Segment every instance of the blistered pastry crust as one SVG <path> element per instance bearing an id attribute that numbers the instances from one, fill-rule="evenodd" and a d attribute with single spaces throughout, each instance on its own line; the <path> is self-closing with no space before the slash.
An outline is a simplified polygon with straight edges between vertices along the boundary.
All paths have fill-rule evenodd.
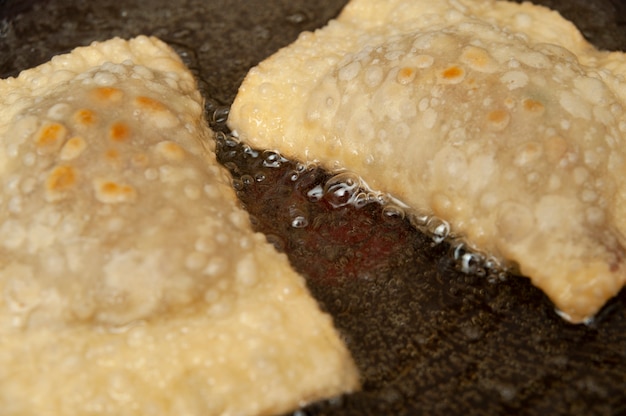
<path id="1" fill-rule="evenodd" d="M 96 414 L 121 415 L 266 415 L 289 411 L 307 402 L 358 388 L 358 375 L 349 354 L 332 325 L 330 317 L 322 313 L 283 254 L 278 254 L 262 235 L 253 232 L 247 214 L 238 205 L 228 174 L 215 160 L 212 135 L 203 118 L 203 106 L 193 78 L 173 50 L 159 40 L 142 36 L 128 41 L 116 39 L 81 48 L 0 83 L 0 353 L 0 406 L 3 415 L 45 414 L 80 415 Z"/>
<path id="2" fill-rule="evenodd" d="M 303 33 L 296 42 L 249 71 L 230 112 L 229 125 L 244 141 L 259 147 L 279 150 L 284 155 L 307 161 L 318 161 L 330 169 L 344 168 L 360 174 L 373 189 L 388 192 L 422 214 L 435 215 L 449 222 L 453 231 L 478 249 L 514 264 L 552 299 L 561 313 L 574 323 L 589 319 L 625 284 L 626 274 L 624 263 L 625 152 L 626 58 L 622 52 L 600 52 L 587 43 L 576 28 L 554 11 L 535 5 L 490 0 L 406 1 L 352 0 L 337 20 L 315 33 Z"/>

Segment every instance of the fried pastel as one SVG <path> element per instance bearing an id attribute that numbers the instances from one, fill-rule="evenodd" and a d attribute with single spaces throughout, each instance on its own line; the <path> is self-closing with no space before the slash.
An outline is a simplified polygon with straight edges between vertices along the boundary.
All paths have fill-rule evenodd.
<path id="1" fill-rule="evenodd" d="M 117 39 L 82 47 L 11 79 L 0 80 L 0 347 L 0 407 L 3 415 L 260 415 L 284 413 L 308 402 L 358 388 L 358 377 L 352 359 L 334 329 L 330 317 L 322 313 L 283 254 L 278 254 L 262 235 L 253 232 L 247 214 L 238 205 L 228 174 L 214 159 L 212 133 L 204 122 L 202 100 L 193 78 L 173 50 L 159 40 L 142 36 L 128 41 Z"/>
<path id="2" fill-rule="evenodd" d="M 360 175 L 373 189 L 390 193 L 421 215 L 433 215 L 449 222 L 452 232 L 480 251 L 492 255 L 528 277 L 549 296 L 563 316 L 573 323 L 589 320 L 625 283 L 626 153 L 626 61 L 624 53 L 598 51 L 588 44 L 574 25 L 555 12 L 537 5 L 488 0 L 352 0 L 338 18 L 319 31 L 302 34 L 298 40 L 251 70 L 242 85 L 230 112 L 229 125 L 243 141 L 258 147 L 277 150 L 288 157 L 319 162 L 328 169 L 347 169 Z"/>

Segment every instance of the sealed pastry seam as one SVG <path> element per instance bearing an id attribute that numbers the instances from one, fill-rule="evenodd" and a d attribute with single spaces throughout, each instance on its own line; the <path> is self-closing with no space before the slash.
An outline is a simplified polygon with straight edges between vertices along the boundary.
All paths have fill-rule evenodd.
<path id="1" fill-rule="evenodd" d="M 599 51 L 586 42 L 576 27 L 554 11 L 528 3 L 487 0 L 412 1 L 352 0 L 338 18 L 319 31 L 304 33 L 294 42 L 251 70 L 242 85 L 230 112 L 228 124 L 243 141 L 258 147 L 278 150 L 287 157 L 318 162 L 330 170 L 340 168 L 358 173 L 375 190 L 387 192 L 421 214 L 434 215 L 449 222 L 454 233 L 463 237 L 475 248 L 515 265 L 551 298 L 563 316 L 573 322 L 587 321 L 625 284 L 626 274 L 624 263 L 625 150 L 626 60 L 624 53 Z"/>
<path id="2" fill-rule="evenodd" d="M 283 254 L 278 254 L 262 235 L 252 231 L 247 214 L 238 205 L 228 174 L 214 159 L 212 134 L 203 118 L 202 100 L 193 77 L 172 49 L 158 39 L 142 36 L 130 40 L 114 39 L 82 47 L 13 78 L 0 80 L 0 347 L 0 406 L 4 415 L 51 414 L 264 415 L 290 411 L 305 403 L 355 390 L 359 386 L 357 370 L 330 317 L 321 311 Z"/>

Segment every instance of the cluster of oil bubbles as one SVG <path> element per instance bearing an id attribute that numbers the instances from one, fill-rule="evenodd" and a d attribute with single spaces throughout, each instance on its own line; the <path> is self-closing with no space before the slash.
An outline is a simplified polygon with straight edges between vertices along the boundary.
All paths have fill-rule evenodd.
<path id="1" fill-rule="evenodd" d="M 450 245 L 450 253 L 455 262 L 457 269 L 464 273 L 485 277 L 491 282 L 504 281 L 507 275 L 507 271 L 510 267 L 494 256 L 489 255 L 474 247 L 464 238 L 453 233 L 449 223 L 442 219 L 432 215 L 422 215 L 418 213 L 410 213 L 409 220 L 414 227 L 431 238 L 434 244 L 439 244 L 445 241 Z"/>
<path id="2" fill-rule="evenodd" d="M 444 220 L 433 215 L 423 214 L 411 209 L 401 201 L 388 194 L 370 189 L 367 183 L 356 173 L 344 170 L 333 173 L 322 183 L 315 184 L 304 191 L 307 199 L 311 203 L 324 202 L 334 210 L 349 206 L 355 209 L 360 209 L 370 204 L 380 205 L 382 221 L 408 220 L 413 227 L 430 238 L 433 245 L 447 243 L 450 247 L 450 254 L 455 263 L 457 269 L 464 273 L 485 277 L 491 282 L 506 280 L 508 266 L 495 257 L 482 252 L 471 245 L 461 236 L 455 235 L 451 230 L 450 224 Z M 319 167 L 314 163 L 300 163 L 293 162 L 281 155 L 278 151 L 270 150 L 259 151 L 240 141 L 237 137 L 229 132 L 225 125 L 228 115 L 228 107 L 214 107 L 209 120 L 216 131 L 217 150 L 228 159 L 242 159 L 249 165 L 254 166 L 252 174 L 243 172 L 232 162 L 224 162 L 225 166 L 234 174 L 233 185 L 237 191 L 265 181 L 268 176 L 266 169 L 280 169 L 286 166 L 292 167 L 288 172 L 289 180 L 295 184 L 308 172 Z M 306 228 L 312 223 L 304 211 L 296 207 L 289 207 L 289 218 L 292 228 L 301 229 Z"/>
<path id="3" fill-rule="evenodd" d="M 461 238 L 454 238 L 450 240 L 452 254 L 459 270 L 467 274 L 471 274 L 485 277 L 491 282 L 503 281 L 506 280 L 508 267 L 497 258 L 486 254 L 470 246 L 466 241 Z"/>
<path id="4" fill-rule="evenodd" d="M 347 206 L 352 206 L 357 209 L 361 208 L 370 203 L 381 203 L 384 198 L 383 194 L 371 191 L 366 189 L 362 180 L 359 176 L 351 172 L 343 171 L 333 175 L 323 184 L 318 185 L 309 190 L 307 194 L 309 201 L 314 202 L 325 200 L 332 208 L 339 208 Z"/>
<path id="5" fill-rule="evenodd" d="M 497 258 L 488 255 L 474 248 L 461 237 L 454 235 L 451 231 L 449 223 L 442 219 L 433 215 L 424 215 L 411 210 L 407 205 L 388 194 L 371 190 L 362 178 L 355 173 L 343 171 L 330 177 L 323 186 L 319 185 L 309 191 L 307 195 L 312 202 L 324 199 L 334 208 L 338 208 L 349 205 L 359 209 L 370 203 L 379 204 L 382 208 L 382 215 L 384 220 L 391 220 L 408 218 L 413 227 L 430 237 L 433 244 L 437 245 L 447 241 L 450 245 L 450 251 L 458 269 L 464 273 L 487 277 L 492 282 L 503 280 L 507 277 L 503 264 Z"/>

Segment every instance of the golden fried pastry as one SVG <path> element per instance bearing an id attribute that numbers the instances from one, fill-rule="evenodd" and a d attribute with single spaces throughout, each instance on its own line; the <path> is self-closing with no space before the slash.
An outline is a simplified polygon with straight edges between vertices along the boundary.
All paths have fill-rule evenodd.
<path id="1" fill-rule="evenodd" d="M 219 166 L 212 151 L 212 133 L 204 122 L 202 100 L 192 77 L 173 50 L 159 40 L 142 36 L 128 41 L 116 39 L 83 47 L 0 83 L 0 377 L 0 406 L 2 415 L 266 415 L 289 411 L 307 402 L 357 389 L 358 375 L 350 355 L 334 329 L 330 317 L 322 313 L 283 254 L 278 254 L 262 235 L 252 231 L 248 216 L 238 205 L 226 170 Z"/>
<path id="2" fill-rule="evenodd" d="M 590 319 L 626 282 L 625 250 L 626 218 L 626 54 L 619 52 L 600 52 L 587 43 L 574 25 L 555 12 L 537 5 L 489 0 L 352 0 L 338 18 L 319 31 L 302 34 L 297 41 L 249 71 L 230 112 L 229 125 L 243 141 L 258 147 L 277 150 L 287 157 L 319 162 L 328 169 L 343 168 L 358 174 L 375 190 L 387 192 L 411 207 L 419 215 L 434 215 L 450 223 L 452 231 L 477 249 L 516 267 L 550 297 L 565 318 L 575 323 Z"/>

